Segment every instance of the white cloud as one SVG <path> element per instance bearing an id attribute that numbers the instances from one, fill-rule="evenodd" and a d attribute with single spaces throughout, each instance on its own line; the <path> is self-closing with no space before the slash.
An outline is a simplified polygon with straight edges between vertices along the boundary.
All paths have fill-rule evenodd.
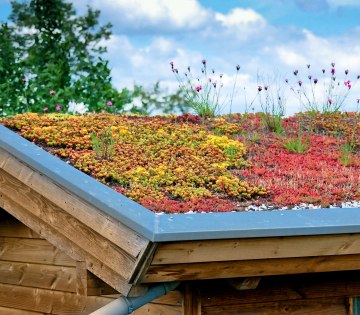
<path id="1" fill-rule="evenodd" d="M 232 10 L 231 9 L 230 13 L 225 15 L 217 12 L 215 15 L 215 20 L 219 21 L 224 27 L 231 28 L 240 28 L 251 26 L 266 26 L 266 21 L 260 14 L 253 10 L 249 9 L 236 8 Z"/>
<path id="2" fill-rule="evenodd" d="M 147 33 L 154 30 L 161 31 L 165 33 L 176 30 L 189 30 L 194 29 L 205 23 L 209 16 L 210 11 L 202 7 L 197 0 L 184 0 L 180 1 L 166 0 L 89 0 L 88 2 L 92 7 L 100 8 L 104 16 L 112 21 L 116 28 L 123 30 L 129 30 L 143 32 Z M 77 1 L 76 5 L 83 8 L 84 4 L 83 1 Z"/>

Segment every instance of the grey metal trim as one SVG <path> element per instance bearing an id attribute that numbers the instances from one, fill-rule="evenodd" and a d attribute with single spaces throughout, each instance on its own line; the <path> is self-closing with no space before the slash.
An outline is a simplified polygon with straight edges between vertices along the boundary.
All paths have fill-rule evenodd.
<path id="1" fill-rule="evenodd" d="M 63 187 L 65 187 L 81 198 L 91 203 L 102 211 L 110 215 L 136 231 L 151 241 L 158 242 L 189 240 L 239 238 L 285 236 L 315 235 L 353 233 L 360 233 L 360 208 L 342 209 L 288 210 L 259 211 L 253 212 L 222 213 L 159 215 L 153 213 L 142 206 L 109 188 L 50 154 L 6 128 L 0 125 L 0 147 L 7 151 L 24 163 L 53 180 Z"/>

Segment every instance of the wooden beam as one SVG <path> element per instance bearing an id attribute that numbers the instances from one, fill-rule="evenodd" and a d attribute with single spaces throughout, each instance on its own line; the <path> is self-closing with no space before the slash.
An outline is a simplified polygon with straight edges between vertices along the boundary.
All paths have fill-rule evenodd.
<path id="1" fill-rule="evenodd" d="M 81 222 L 112 242 L 122 247 L 130 256 L 137 257 L 141 253 L 143 249 L 149 241 L 122 223 L 101 211 L 84 200 L 74 195 L 67 189 L 58 185 L 47 177 L 40 174 L 21 162 L 4 150 L 0 148 L 0 167 L 9 174 L 28 186 L 34 191 L 40 194 Z"/>
<path id="2" fill-rule="evenodd" d="M 201 309 L 201 298 L 199 289 L 196 283 L 187 282 L 185 285 L 184 291 L 183 304 L 183 315 L 200 315 L 202 314 Z"/>
<path id="3" fill-rule="evenodd" d="M 77 292 L 76 270 L 74 267 L 70 267 L 49 265 L 39 264 L 23 263 L 7 261 L 0 261 L 0 283 L 22 286 L 36 287 L 45 289 L 62 291 L 67 292 Z"/>
<path id="4" fill-rule="evenodd" d="M 354 254 L 360 254 L 360 234 L 340 234 L 336 235 L 299 236 L 287 237 L 279 237 L 223 240 L 194 241 L 162 243 L 158 245 L 157 250 L 151 264 L 156 265 L 219 261 L 227 261 L 278 258 L 298 257 L 321 256 L 343 255 Z"/>
<path id="5" fill-rule="evenodd" d="M 0 183 L 4 183 L 0 187 L 0 192 L 8 198 L 11 199 L 24 208 L 37 218 L 48 224 L 59 234 L 68 239 L 88 253 L 99 260 L 105 265 L 112 269 L 125 279 L 130 279 L 135 263 L 136 259 L 122 249 L 75 218 L 70 215 L 47 199 L 4 171 L 0 169 Z M 58 244 L 53 245 L 58 246 Z"/>
<path id="6" fill-rule="evenodd" d="M 356 270 L 360 270 L 360 255 L 344 255 L 340 256 L 308 257 L 296 258 L 274 259 L 239 261 L 184 264 L 160 265 L 150 266 L 147 273 L 142 281 L 146 283 L 151 282 L 174 281 L 209 279 L 245 277 L 288 274 L 309 273 L 333 271 Z"/>
<path id="7" fill-rule="evenodd" d="M 23 207 L 18 204 L 13 200 L 9 198 L 4 194 L 0 195 L 0 199 L 3 203 L 3 207 L 15 217 L 19 220 L 44 237 L 52 244 L 56 244 L 57 247 L 76 261 L 86 261 L 87 269 L 92 272 L 122 294 L 127 295 L 131 287 L 123 277 L 108 267 L 100 260 L 86 252 L 80 247 L 59 233 L 50 225 L 44 222 L 30 213 Z"/>

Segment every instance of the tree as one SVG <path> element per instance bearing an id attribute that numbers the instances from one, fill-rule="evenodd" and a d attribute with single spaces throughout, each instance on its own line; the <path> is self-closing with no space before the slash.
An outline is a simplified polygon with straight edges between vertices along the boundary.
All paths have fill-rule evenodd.
<path id="1" fill-rule="evenodd" d="M 12 28 L 7 23 L 3 23 L 0 27 L 0 99 L 0 116 L 3 116 L 5 112 L 12 114 L 17 112 L 19 106 L 18 104 L 22 101 L 20 96 L 23 95 L 25 85 L 24 74 L 23 75 L 21 64 L 17 62 L 19 54 L 19 49 L 14 46 L 14 36 Z"/>
<path id="2" fill-rule="evenodd" d="M 99 44 L 111 36 L 111 23 L 99 27 L 100 11 L 89 8 L 84 16 L 77 16 L 72 4 L 62 0 L 32 0 L 30 1 L 11 1 L 12 11 L 10 18 L 14 25 L 13 29 L 2 27 L 2 33 L 0 33 L 0 40 L 6 48 L 4 53 L 0 52 L 0 65 L 11 61 L 9 65 L 13 70 L 13 76 L 17 76 L 21 73 L 14 73 L 14 69 L 21 69 L 27 80 L 22 89 L 17 86 L 15 90 L 13 84 L 10 88 L 23 102 L 12 100 L 9 96 L 5 104 L 13 104 L 10 113 L 30 110 L 40 112 L 45 108 L 53 111 L 58 104 L 63 110 L 67 110 L 69 102 L 84 102 L 91 111 L 109 110 L 116 111 L 121 111 L 125 103 L 129 101 L 126 89 L 119 93 L 112 85 L 108 62 L 100 57 L 107 49 Z M 112 109 L 105 105 L 110 101 L 113 105 Z M 17 78 L 14 82 L 21 82 L 22 76 Z M 16 54 L 13 47 L 18 47 Z M 9 51 L 8 56 L 5 55 L 5 51 Z"/>

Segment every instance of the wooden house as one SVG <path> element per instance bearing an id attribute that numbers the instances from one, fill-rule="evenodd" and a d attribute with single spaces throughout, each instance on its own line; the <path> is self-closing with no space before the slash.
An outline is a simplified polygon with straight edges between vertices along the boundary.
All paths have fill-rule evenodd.
<path id="1" fill-rule="evenodd" d="M 360 209 L 333 209 L 278 211 L 165 215 L 155 214 L 70 166 L 0 125 L 0 314 L 18 315 L 63 314 L 188 314 L 249 314 L 253 315 L 268 314 L 359 314 L 360 310 L 356 296 L 360 295 Z"/>

